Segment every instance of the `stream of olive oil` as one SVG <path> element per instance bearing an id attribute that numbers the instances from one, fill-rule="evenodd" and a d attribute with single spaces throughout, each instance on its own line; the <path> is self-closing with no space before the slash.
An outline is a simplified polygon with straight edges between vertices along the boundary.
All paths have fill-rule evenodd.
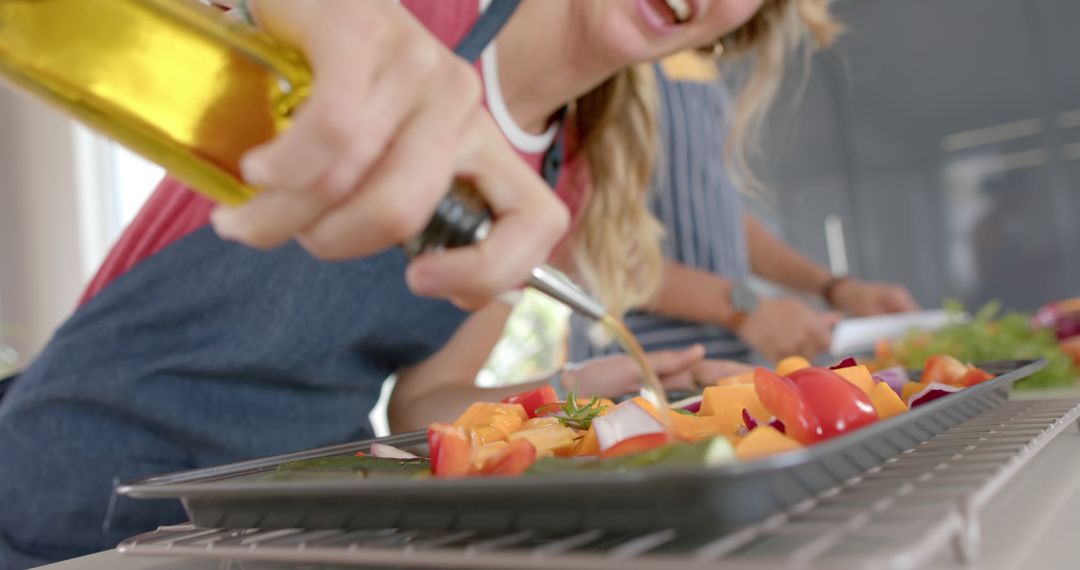
<path id="1" fill-rule="evenodd" d="M 640 370 L 642 387 L 641 395 L 656 408 L 660 419 L 669 433 L 673 430 L 670 415 L 670 408 L 666 393 L 656 373 L 650 364 L 643 349 L 640 344 L 622 321 L 611 315 L 604 315 L 602 322 L 606 329 L 614 335 L 616 341 L 625 352 L 632 357 Z"/>

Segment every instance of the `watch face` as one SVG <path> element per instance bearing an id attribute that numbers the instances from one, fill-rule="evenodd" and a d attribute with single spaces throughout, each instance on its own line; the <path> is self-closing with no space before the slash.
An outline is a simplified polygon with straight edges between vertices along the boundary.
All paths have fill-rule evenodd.
<path id="1" fill-rule="evenodd" d="M 733 288 L 731 294 L 731 301 L 733 306 L 737 311 L 747 314 L 754 312 L 757 307 L 759 298 L 757 294 L 744 283 L 738 283 Z"/>

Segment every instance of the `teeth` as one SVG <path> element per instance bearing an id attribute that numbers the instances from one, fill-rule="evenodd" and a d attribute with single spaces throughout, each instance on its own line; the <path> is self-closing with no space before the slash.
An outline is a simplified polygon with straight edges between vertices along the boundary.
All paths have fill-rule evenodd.
<path id="1" fill-rule="evenodd" d="M 678 22 L 682 23 L 688 20 L 690 16 L 690 8 L 688 0 L 665 0 L 667 5 L 674 13 Z"/>

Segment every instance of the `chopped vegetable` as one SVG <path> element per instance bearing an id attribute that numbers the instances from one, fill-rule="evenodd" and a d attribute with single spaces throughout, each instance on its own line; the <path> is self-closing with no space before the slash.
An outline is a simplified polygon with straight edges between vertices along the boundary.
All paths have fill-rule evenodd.
<path id="1" fill-rule="evenodd" d="M 967 373 L 967 366 L 952 356 L 941 354 L 943 355 L 934 355 L 927 359 L 920 381 L 924 383 L 936 382 L 954 384 Z"/>
<path id="2" fill-rule="evenodd" d="M 835 371 L 847 368 L 859 366 L 855 358 L 851 357 L 846 357 L 837 364 L 829 367 L 830 370 Z"/>
<path id="3" fill-rule="evenodd" d="M 883 420 L 888 418 L 908 411 L 908 407 L 896 392 L 885 382 L 881 382 L 874 386 L 869 395 L 873 407 L 879 418 Z"/>
<path id="4" fill-rule="evenodd" d="M 852 383 L 838 376 L 836 372 L 821 368 L 807 368 L 793 373 L 790 377 L 798 387 L 799 392 L 820 423 L 820 435 L 822 439 L 828 439 L 862 427 L 878 420 L 878 416 L 868 396 Z"/>
<path id="5" fill-rule="evenodd" d="M 507 398 L 503 400 L 503 403 L 510 404 L 517 404 L 521 405 L 529 418 L 537 417 L 536 411 L 543 406 L 552 403 L 558 402 L 558 397 L 553 386 L 546 385 L 540 388 L 523 392 Z"/>
<path id="6" fill-rule="evenodd" d="M 699 396 L 693 396 L 676 402 L 672 402 L 671 406 L 673 410 L 681 413 L 681 411 L 697 414 L 700 411 L 703 400 L 703 396 L 697 395 Z"/>
<path id="7" fill-rule="evenodd" d="M 972 386 L 992 378 L 992 375 L 970 364 L 964 364 L 948 355 L 934 355 L 929 358 L 924 369 L 920 382 L 924 384 L 936 382 L 955 386 L 966 387 Z"/>
<path id="8" fill-rule="evenodd" d="M 923 385 L 923 389 L 911 396 L 907 401 L 909 408 L 913 409 L 919 406 L 924 405 L 954 392 L 961 390 L 963 387 L 939 383 L 928 383 Z"/>
<path id="9" fill-rule="evenodd" d="M 607 414 L 594 420 L 591 424 L 595 429 L 601 455 L 609 449 L 623 441 L 640 435 L 660 433 L 666 435 L 666 430 L 660 420 L 636 402 L 632 400 L 620 404 L 614 408 Z"/>
<path id="10" fill-rule="evenodd" d="M 578 440 L 572 455 L 576 457 L 599 456 L 601 452 L 596 432 L 595 425 L 591 425 L 589 430 L 586 431 L 584 436 Z"/>
<path id="11" fill-rule="evenodd" d="M 786 435 L 803 444 L 809 444 L 822 439 L 822 428 L 817 416 L 804 399 L 797 384 L 788 377 L 780 376 L 766 369 L 758 368 L 755 372 L 755 386 L 763 404 L 767 411 L 760 416 L 765 417 L 770 412 L 785 424 Z M 758 416 L 751 410 L 751 415 Z"/>
<path id="12" fill-rule="evenodd" d="M 470 439 L 474 444 L 479 446 L 498 441 L 505 441 L 507 436 L 520 428 L 522 424 L 528 417 L 523 407 L 519 404 L 510 404 L 477 402 L 473 404 L 454 422 L 455 426 L 465 428 Z"/>
<path id="13" fill-rule="evenodd" d="M 537 456 L 537 450 L 527 439 L 517 439 L 511 441 L 486 459 L 478 470 L 479 474 L 490 476 L 517 476 L 523 474 L 535 463 Z"/>
<path id="14" fill-rule="evenodd" d="M 380 443 L 375 443 L 371 445 L 370 451 L 370 455 L 374 457 L 401 459 L 415 459 L 419 457 L 414 454 L 410 453 L 392 446 Z"/>
<path id="15" fill-rule="evenodd" d="M 905 384 L 911 381 L 906 369 L 901 366 L 895 366 L 889 368 L 877 371 L 873 376 L 874 379 L 881 382 L 889 385 L 898 396 L 902 394 L 902 389 Z"/>
<path id="16" fill-rule="evenodd" d="M 802 448 L 800 443 L 775 429 L 769 426 L 760 426 L 753 430 L 735 445 L 736 456 L 741 460 L 750 460 L 769 455 Z"/>
<path id="17" fill-rule="evenodd" d="M 786 433 L 786 428 L 782 421 L 771 415 L 766 421 L 760 421 L 751 414 L 748 410 L 744 409 L 742 413 L 743 422 L 746 427 L 747 431 L 751 431 L 758 427 L 758 426 L 765 425 L 772 427 L 781 433 Z"/>
<path id="18" fill-rule="evenodd" d="M 831 369 L 831 372 L 846 380 L 861 390 L 863 393 L 868 395 L 873 388 L 875 383 L 869 371 L 866 366 L 858 365 L 853 365 L 842 368 Z"/>
<path id="19" fill-rule="evenodd" d="M 900 395 L 902 400 L 903 401 L 910 404 L 910 397 L 919 392 L 925 388 L 926 384 L 919 382 L 909 382 L 904 384 Z"/>
<path id="20" fill-rule="evenodd" d="M 659 433 L 647 433 L 624 439 L 602 451 L 601 458 L 606 459 L 627 455 L 640 453 L 665 446 L 672 442 L 671 438 L 668 433 L 661 432 Z"/>
<path id="21" fill-rule="evenodd" d="M 530 429 L 523 429 L 510 434 L 507 440 L 510 444 L 518 440 L 527 440 L 534 447 L 534 451 L 542 455 L 559 454 L 570 454 L 576 445 L 577 435 L 575 431 L 556 422 L 556 423 Z"/>
<path id="22" fill-rule="evenodd" d="M 727 424 L 724 418 L 717 416 L 701 416 L 688 413 L 684 414 L 675 414 L 671 415 L 673 433 L 680 438 L 687 441 L 696 441 L 717 436 L 726 435 L 725 431 Z"/>
<path id="23" fill-rule="evenodd" d="M 789 356 L 779 361 L 776 366 L 776 373 L 782 376 L 786 376 L 797 370 L 810 367 L 812 365 L 809 360 L 801 356 Z"/>
<path id="24" fill-rule="evenodd" d="M 738 434 L 741 428 L 745 428 L 742 419 L 742 410 L 747 409 L 754 417 L 767 417 L 771 415 L 761 399 L 757 390 L 753 384 L 745 385 L 735 385 L 708 387 L 704 390 L 702 405 L 699 412 L 699 416 L 716 416 L 724 422 L 722 435 L 732 437 Z"/>
<path id="25" fill-rule="evenodd" d="M 474 471 L 478 472 L 481 467 L 492 457 L 498 453 L 509 444 L 504 441 L 500 441 L 478 447 L 473 447 L 471 461 Z"/>
<path id="26" fill-rule="evenodd" d="M 430 426 L 427 431 L 429 448 L 431 456 L 430 460 L 432 471 L 436 477 L 463 477 L 469 473 L 471 465 L 471 445 L 463 427 L 436 423 Z"/>

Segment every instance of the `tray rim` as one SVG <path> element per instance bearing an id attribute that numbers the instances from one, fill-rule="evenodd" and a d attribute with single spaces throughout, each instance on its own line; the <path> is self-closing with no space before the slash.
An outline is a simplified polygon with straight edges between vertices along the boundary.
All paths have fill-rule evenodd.
<path id="1" fill-rule="evenodd" d="M 524 488 L 560 486 L 612 486 L 668 483 L 705 477 L 719 480 L 756 475 L 762 476 L 813 462 L 822 457 L 856 447 L 859 443 L 977 397 L 1000 390 L 1009 390 L 1013 383 L 1042 369 L 1047 363 L 1046 359 L 981 362 L 980 367 L 1009 370 L 986 382 L 922 406 L 917 410 L 880 421 L 859 430 L 807 448 L 783 453 L 748 462 L 737 462 L 713 466 L 654 468 L 623 472 L 550 474 L 507 478 L 415 479 L 354 479 L 303 481 L 229 481 L 230 478 L 265 470 L 285 462 L 363 450 L 374 443 L 412 445 L 423 441 L 424 432 L 415 432 L 340 444 L 215 466 L 159 475 L 122 484 L 115 489 L 118 494 L 139 499 L 199 499 L 212 498 L 249 499 L 269 497 L 367 496 L 407 491 L 413 496 L 443 496 L 450 491 L 467 495 L 520 490 Z"/>

